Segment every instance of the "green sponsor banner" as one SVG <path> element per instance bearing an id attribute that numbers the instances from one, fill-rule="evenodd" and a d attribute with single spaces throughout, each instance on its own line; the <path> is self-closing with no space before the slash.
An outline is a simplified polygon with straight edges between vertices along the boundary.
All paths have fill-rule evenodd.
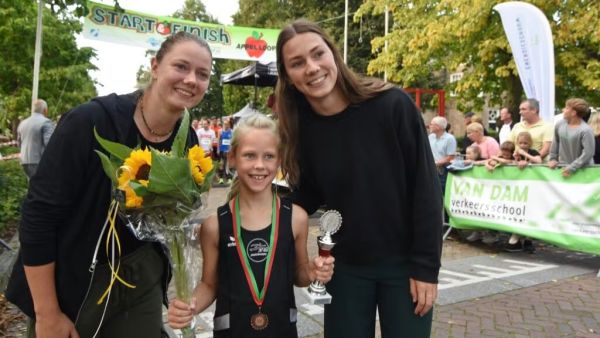
<path id="1" fill-rule="evenodd" d="M 532 166 L 521 170 L 514 166 L 501 166 L 491 173 L 481 166 L 476 166 L 469 170 L 449 173 L 445 189 L 445 197 L 444 204 L 450 220 L 450 225 L 457 228 L 476 229 L 489 229 L 518 234 L 534 238 L 576 251 L 600 254 L 600 167 L 590 167 L 579 170 L 569 178 L 563 178 L 559 169 L 553 170 L 543 166 Z"/>
<path id="2" fill-rule="evenodd" d="M 167 36 L 180 31 L 185 31 L 199 36 L 207 41 L 215 58 L 270 62 L 276 60 L 275 45 L 280 30 L 260 28 L 228 26 L 208 23 L 183 20 L 165 16 L 159 16 L 127 10 L 118 11 L 112 6 L 88 1 L 89 14 L 84 19 L 83 34 L 85 38 L 129 45 L 154 50 L 158 49 Z"/>

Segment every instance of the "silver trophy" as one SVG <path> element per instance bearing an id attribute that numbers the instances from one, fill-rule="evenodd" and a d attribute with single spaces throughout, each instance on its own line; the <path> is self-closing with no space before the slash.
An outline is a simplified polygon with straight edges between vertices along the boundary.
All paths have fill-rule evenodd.
<path id="1" fill-rule="evenodd" d="M 318 236 L 317 241 L 319 249 L 319 256 L 324 257 L 330 256 L 330 250 L 336 245 L 332 241 L 331 235 L 337 232 L 341 226 L 342 220 L 341 214 L 335 210 L 328 210 L 320 217 L 319 222 L 321 230 L 324 235 L 322 236 Z M 327 293 L 325 285 L 321 281 L 315 280 L 310 284 L 306 290 L 307 295 L 312 304 L 330 304 L 332 299 L 331 295 Z"/>

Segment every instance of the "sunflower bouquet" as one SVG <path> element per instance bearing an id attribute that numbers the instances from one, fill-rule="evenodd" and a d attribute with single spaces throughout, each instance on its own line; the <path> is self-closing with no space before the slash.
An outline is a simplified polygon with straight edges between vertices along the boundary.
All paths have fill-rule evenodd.
<path id="1" fill-rule="evenodd" d="M 214 171 L 211 158 L 205 156 L 203 149 L 197 145 L 187 149 L 186 145 L 189 129 L 189 114 L 186 110 L 172 145 L 170 152 L 162 152 L 152 148 L 130 148 L 124 145 L 104 139 L 94 130 L 96 139 L 106 153 L 96 150 L 100 158 L 104 171 L 113 183 L 114 196 L 107 218 L 108 230 L 107 253 L 109 240 L 116 244 L 117 256 L 121 250 L 115 226 L 116 216 L 120 215 L 126 225 L 138 239 L 146 241 L 158 241 L 168 249 L 178 299 L 190 299 L 200 268 L 193 263 L 198 261 L 197 248 L 194 244 L 195 238 L 194 224 L 201 218 L 201 213 L 207 203 L 207 193 L 210 187 Z M 109 262 L 113 276 L 105 294 L 97 303 L 101 304 L 115 281 L 134 288 L 118 275 L 118 262 Z M 184 337 L 194 337 L 192 328 L 182 330 Z"/>

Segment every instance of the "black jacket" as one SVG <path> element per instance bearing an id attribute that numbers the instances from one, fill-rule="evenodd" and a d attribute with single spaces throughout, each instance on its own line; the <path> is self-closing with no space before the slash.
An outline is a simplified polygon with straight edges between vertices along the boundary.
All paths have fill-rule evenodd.
<path id="1" fill-rule="evenodd" d="M 37 172 L 31 179 L 27 196 L 22 206 L 22 217 L 19 231 L 21 247 L 18 260 L 13 268 L 6 293 L 7 299 L 16 305 L 28 316 L 35 318 L 32 300 L 22 265 L 37 266 L 55 262 L 56 290 L 61 310 L 74 322 L 90 281 L 89 269 L 96 244 L 106 217 L 111 198 L 111 182 L 103 171 L 98 155 L 93 151 L 102 149 L 93 136 L 94 126 L 101 137 L 134 147 L 138 144 L 139 133 L 133 121 L 136 104 L 141 91 L 125 95 L 112 94 L 104 97 L 99 97 L 77 107 L 63 116 L 43 155 Z M 134 251 L 143 243 L 122 227 L 118 227 L 123 249 L 122 256 Z M 195 133 L 189 132 L 188 144 L 198 144 Z M 169 275 L 164 282 L 168 283 Z"/>

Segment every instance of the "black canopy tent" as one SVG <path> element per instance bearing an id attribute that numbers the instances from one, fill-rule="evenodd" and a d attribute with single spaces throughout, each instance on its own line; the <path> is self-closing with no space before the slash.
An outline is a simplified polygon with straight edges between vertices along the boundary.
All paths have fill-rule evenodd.
<path id="1" fill-rule="evenodd" d="M 253 64 L 221 76 L 221 83 L 224 84 L 243 85 L 254 86 L 255 90 L 254 106 L 256 106 L 257 96 L 257 87 L 274 87 L 278 78 L 277 67 L 275 62 L 265 63 L 257 62 Z"/>

